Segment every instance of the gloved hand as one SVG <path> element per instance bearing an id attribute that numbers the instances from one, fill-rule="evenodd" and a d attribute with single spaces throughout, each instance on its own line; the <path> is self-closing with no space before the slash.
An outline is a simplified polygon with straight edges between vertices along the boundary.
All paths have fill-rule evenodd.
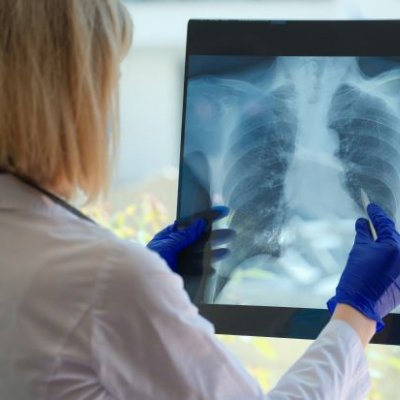
<path id="1" fill-rule="evenodd" d="M 372 237 L 367 219 L 361 218 L 356 221 L 356 235 L 353 247 L 349 255 L 347 263 L 336 290 L 336 295 L 329 300 L 327 304 L 329 311 L 333 313 L 337 304 L 340 303 L 349 305 L 356 309 L 368 318 L 377 321 L 377 333 L 384 328 L 383 318 L 400 304 L 400 235 L 396 230 L 393 222 L 380 207 L 374 204 L 369 204 L 367 212 L 376 230 L 378 238 L 375 242 Z"/>
<path id="2" fill-rule="evenodd" d="M 230 210 L 224 206 L 217 206 L 206 212 L 199 214 L 197 218 L 187 226 L 186 220 L 177 220 L 174 224 L 170 225 L 160 232 L 156 234 L 152 240 L 147 245 L 148 248 L 158 253 L 167 263 L 171 270 L 177 273 L 178 263 L 178 257 L 181 252 L 190 246 L 200 242 L 212 221 L 225 217 Z M 227 254 L 228 249 L 218 249 L 215 256 L 222 258 Z M 224 229 L 215 232 L 217 236 L 224 236 Z"/>

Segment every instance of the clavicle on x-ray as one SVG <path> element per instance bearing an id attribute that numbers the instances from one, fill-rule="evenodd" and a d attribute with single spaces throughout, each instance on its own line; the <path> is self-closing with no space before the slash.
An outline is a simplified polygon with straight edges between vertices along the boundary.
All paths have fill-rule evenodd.
<path id="1" fill-rule="evenodd" d="M 360 189 L 365 190 L 371 202 L 379 203 L 395 220 L 399 218 L 400 190 L 400 65 L 392 65 L 381 73 L 379 68 L 382 58 L 344 57 L 267 57 L 250 65 L 194 75 L 188 79 L 184 159 L 187 165 L 200 154 L 206 161 L 208 174 L 194 163 L 191 171 L 210 193 L 211 204 L 226 204 L 231 210 L 229 217 L 219 222 L 216 227 L 234 229 L 237 237 L 229 244 L 230 256 L 212 265 L 216 273 L 207 278 L 202 301 L 208 303 L 325 308 L 325 302 L 333 293 L 353 242 L 355 219 L 365 215 L 361 202 Z M 207 56 L 214 61 L 225 56 Z M 195 63 L 201 56 L 189 61 Z"/>

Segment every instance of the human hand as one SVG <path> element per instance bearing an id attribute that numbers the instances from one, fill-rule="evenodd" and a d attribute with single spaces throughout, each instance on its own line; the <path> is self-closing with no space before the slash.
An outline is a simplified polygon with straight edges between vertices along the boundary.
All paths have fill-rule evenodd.
<path id="1" fill-rule="evenodd" d="M 400 234 L 396 231 L 394 222 L 390 219 L 380 207 L 374 204 L 369 204 L 367 212 L 377 232 L 378 238 L 374 242 L 369 227 L 368 220 L 363 218 L 358 219 L 356 223 L 356 235 L 353 247 L 349 255 L 347 263 L 336 290 L 336 295 L 329 300 L 327 304 L 329 311 L 333 313 L 337 304 L 346 304 L 356 309 L 368 318 L 377 322 L 377 333 L 385 327 L 382 318 L 400 304 Z"/>
<path id="2" fill-rule="evenodd" d="M 148 243 L 147 247 L 156 252 L 165 260 L 170 268 L 176 273 L 178 269 L 178 256 L 185 250 L 190 249 L 191 252 L 197 253 L 203 248 L 204 244 L 208 239 L 206 236 L 207 231 L 211 232 L 211 226 L 213 221 L 223 218 L 229 213 L 229 209 L 224 206 L 216 206 L 205 212 L 197 214 L 189 220 L 185 219 L 178 220 L 172 225 L 170 225 L 160 232 Z M 226 229 L 215 230 L 211 235 L 215 242 L 220 242 L 228 240 L 232 233 Z M 213 252 L 213 259 L 222 259 L 228 254 L 229 250 L 225 249 L 215 249 Z M 192 265 L 188 265 L 188 270 L 192 270 Z M 192 273 L 194 273 L 195 266 L 193 264 L 193 269 Z"/>
<path id="3" fill-rule="evenodd" d="M 213 229 L 213 223 L 226 217 L 229 213 L 229 209 L 225 206 L 215 206 L 208 210 L 197 214 L 197 217 L 201 217 L 207 219 L 207 226 L 205 234 L 196 242 L 183 251 L 179 258 L 179 268 L 178 273 L 185 276 L 191 275 L 195 276 L 199 276 L 205 273 L 208 275 L 214 273 L 211 264 L 223 260 L 230 254 L 230 250 L 225 247 L 217 247 L 220 245 L 226 244 L 232 240 L 236 235 L 232 229 Z"/>

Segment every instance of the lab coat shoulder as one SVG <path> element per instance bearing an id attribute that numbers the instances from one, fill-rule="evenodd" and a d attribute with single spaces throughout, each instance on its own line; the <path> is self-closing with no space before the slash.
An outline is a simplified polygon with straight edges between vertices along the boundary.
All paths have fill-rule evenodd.
<path id="1" fill-rule="evenodd" d="M 168 400 L 185 399 L 208 399 L 247 400 L 264 398 L 258 385 L 247 373 L 238 361 L 219 342 L 214 335 L 213 326 L 199 315 L 196 307 L 192 304 L 183 288 L 182 278 L 171 272 L 163 260 L 155 253 L 134 243 L 116 239 L 109 243 L 107 268 L 103 272 L 99 280 L 93 316 L 93 332 L 92 351 L 95 362 L 95 368 L 104 387 L 117 399 L 131 398 Z"/>
<path id="2" fill-rule="evenodd" d="M 181 277 L 171 271 L 163 259 L 156 253 L 136 242 L 115 238 L 108 243 L 106 266 L 102 272 L 99 281 L 98 293 L 96 301 L 96 309 L 99 316 L 108 317 L 109 311 L 114 311 L 111 307 L 127 306 L 140 317 L 148 316 L 148 311 L 166 313 L 170 312 L 176 315 L 177 307 L 181 313 L 197 313 L 197 308 L 192 304 L 183 288 L 183 282 Z M 207 329 L 212 330 L 211 324 L 207 323 Z"/>

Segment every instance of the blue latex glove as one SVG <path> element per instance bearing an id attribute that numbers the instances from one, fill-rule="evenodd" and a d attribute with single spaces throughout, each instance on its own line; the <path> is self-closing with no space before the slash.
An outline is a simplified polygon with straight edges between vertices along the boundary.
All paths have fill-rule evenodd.
<path id="1" fill-rule="evenodd" d="M 171 270 L 177 273 L 178 265 L 178 257 L 182 251 L 193 245 L 201 242 L 212 221 L 225 217 L 229 211 L 228 207 L 221 206 L 217 206 L 206 212 L 200 214 L 194 221 L 189 223 L 185 220 L 178 220 L 172 225 L 170 225 L 160 232 L 156 234 L 152 240 L 147 245 L 148 248 L 158 253 L 167 263 Z M 214 256 L 217 258 L 223 258 L 228 254 L 228 249 L 216 249 Z M 219 230 L 214 233 L 219 238 L 230 235 L 229 230 Z"/>
<path id="2" fill-rule="evenodd" d="M 400 304 L 400 235 L 396 230 L 393 222 L 380 207 L 374 204 L 369 204 L 367 212 L 376 230 L 378 238 L 375 242 L 371 235 L 367 219 L 359 218 L 356 223 L 356 237 L 346 265 L 336 290 L 336 295 L 329 300 L 327 304 L 329 311 L 333 313 L 337 304 L 340 303 L 349 305 L 356 309 L 368 318 L 377 321 L 377 333 L 384 328 L 383 318 Z"/>

